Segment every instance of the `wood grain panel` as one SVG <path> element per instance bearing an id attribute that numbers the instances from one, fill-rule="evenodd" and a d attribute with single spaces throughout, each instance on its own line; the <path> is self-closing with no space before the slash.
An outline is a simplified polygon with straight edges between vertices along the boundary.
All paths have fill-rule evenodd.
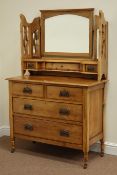
<path id="1" fill-rule="evenodd" d="M 48 120 L 41 120 L 31 119 L 19 116 L 14 116 L 14 131 L 17 135 L 18 133 L 20 134 L 30 136 L 43 138 L 47 139 L 58 140 L 58 141 L 74 143 L 78 144 L 82 144 L 82 126 L 65 124 L 53 122 Z M 27 125 L 30 126 L 31 129 L 27 128 L 29 127 L 26 128 Z"/>
<path id="2" fill-rule="evenodd" d="M 72 71 L 80 71 L 80 64 L 76 64 L 75 62 L 75 64 L 71 63 L 46 63 L 46 69 L 49 70 L 59 70 Z"/>
<path id="3" fill-rule="evenodd" d="M 82 105 L 77 105 L 64 103 L 60 103 L 44 101 L 23 98 L 13 98 L 13 109 L 14 113 L 26 114 L 40 116 L 58 119 L 65 120 L 70 120 L 82 122 Z"/>
<path id="4" fill-rule="evenodd" d="M 39 85 L 24 83 L 13 83 L 13 87 L 12 91 L 13 95 L 19 95 L 26 96 L 43 97 L 43 85 Z"/>
<path id="5" fill-rule="evenodd" d="M 97 85 L 106 83 L 107 81 L 108 80 L 104 80 L 100 81 L 88 79 L 72 77 L 67 77 L 55 76 L 51 76 L 45 75 L 47 76 L 42 75 L 44 76 L 29 76 L 28 78 L 25 76 L 20 76 L 9 78 L 7 80 L 15 82 L 24 83 L 28 84 L 26 83 L 42 84 L 48 84 L 55 87 L 54 85 L 57 85 L 58 87 L 63 86 L 72 86 L 73 91 L 75 91 L 74 86 L 79 88 L 86 87 L 92 87 Z"/>
<path id="6" fill-rule="evenodd" d="M 82 105 L 78 105 L 70 104 L 62 103 L 46 102 L 45 113 L 46 111 L 45 116 L 47 116 L 52 118 L 56 118 L 64 120 L 70 120 L 82 122 L 82 113 L 83 113 L 82 109 Z"/>
<path id="7" fill-rule="evenodd" d="M 89 134 L 90 138 L 92 138 L 103 131 L 103 89 L 101 88 L 102 89 L 98 89 L 94 91 L 91 91 L 90 94 L 89 110 L 89 123 L 90 127 Z"/>
<path id="8" fill-rule="evenodd" d="M 69 101 L 77 101 L 82 103 L 82 97 L 83 99 L 82 95 L 83 97 L 82 92 L 82 88 L 72 88 L 68 87 L 52 86 L 47 86 L 47 98 L 54 99 L 63 99 Z"/>
<path id="9" fill-rule="evenodd" d="M 34 115 L 38 115 L 42 116 L 44 114 L 45 108 L 45 102 L 43 101 L 36 100 L 24 98 L 13 98 L 13 112 L 16 113 L 25 114 Z"/>

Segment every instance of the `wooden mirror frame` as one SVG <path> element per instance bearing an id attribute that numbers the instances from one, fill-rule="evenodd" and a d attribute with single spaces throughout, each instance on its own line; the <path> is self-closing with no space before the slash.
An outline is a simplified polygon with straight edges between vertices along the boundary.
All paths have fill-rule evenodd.
<path id="1" fill-rule="evenodd" d="M 94 20 L 93 22 L 94 14 L 94 8 L 89 8 L 87 9 L 69 9 L 53 10 L 43 10 L 39 11 L 41 12 L 41 53 L 42 57 L 54 56 L 57 57 L 57 56 L 64 57 L 69 57 L 86 58 L 92 58 L 93 56 L 93 30 Z M 48 18 L 60 15 L 64 15 L 65 14 L 70 14 L 77 15 L 83 17 L 85 17 L 89 19 L 89 53 L 75 53 L 59 52 L 45 52 L 45 20 Z"/>

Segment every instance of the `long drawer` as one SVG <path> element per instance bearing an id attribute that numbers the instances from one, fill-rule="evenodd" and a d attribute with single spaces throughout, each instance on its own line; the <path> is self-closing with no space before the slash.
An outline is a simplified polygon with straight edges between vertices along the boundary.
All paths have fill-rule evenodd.
<path id="1" fill-rule="evenodd" d="M 80 64 L 72 63 L 46 63 L 46 69 L 49 70 L 58 70 L 71 71 L 80 71 Z"/>
<path id="2" fill-rule="evenodd" d="M 72 120 L 82 122 L 82 105 L 69 104 L 65 103 L 60 103 L 45 101 L 39 100 L 35 100 L 23 98 L 13 98 L 13 111 L 14 113 L 27 114 L 31 115 L 42 116 L 52 118 L 63 119 L 68 120 Z"/>
<path id="3" fill-rule="evenodd" d="M 47 86 L 47 98 L 52 99 L 56 99 L 61 100 L 61 99 L 63 100 L 70 101 L 74 101 L 81 102 L 82 104 L 83 98 L 83 93 L 82 88 L 73 88 L 69 87 L 53 86 Z"/>
<path id="4" fill-rule="evenodd" d="M 19 116 L 14 116 L 14 133 L 17 134 L 21 134 L 23 135 L 36 137 L 48 139 L 65 142 L 80 144 L 82 144 L 82 126 L 78 125 L 65 124 L 61 123 L 54 122 L 45 120 L 28 118 Z"/>
<path id="5" fill-rule="evenodd" d="M 39 97 L 43 97 L 43 85 L 39 85 L 26 83 L 13 83 L 12 90 L 13 95 L 20 95 L 24 96 Z"/>

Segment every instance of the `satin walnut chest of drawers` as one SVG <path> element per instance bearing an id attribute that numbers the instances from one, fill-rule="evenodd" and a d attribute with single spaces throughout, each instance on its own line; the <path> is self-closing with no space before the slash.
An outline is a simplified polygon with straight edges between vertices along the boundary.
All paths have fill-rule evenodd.
<path id="1" fill-rule="evenodd" d="M 99 14 L 94 14 L 94 8 L 88 8 L 84 9 L 69 9 L 47 10 L 41 10 L 39 16 L 30 23 L 28 22 L 23 14 L 20 15 L 21 52 L 21 77 L 9 78 L 9 94 L 10 128 L 11 152 L 14 152 L 15 148 L 15 138 L 20 138 L 55 145 L 82 150 L 84 154 L 84 168 L 87 168 L 88 153 L 91 145 L 99 141 L 101 146 L 101 154 L 103 157 L 104 149 L 104 134 L 103 125 L 104 97 L 104 88 L 107 81 L 108 66 L 108 23 L 104 16 L 104 14 L 100 9 Z"/>
<path id="2" fill-rule="evenodd" d="M 85 166 L 88 159 L 88 154 L 90 146 L 97 141 L 101 140 L 101 153 L 103 153 L 103 117 L 104 95 L 104 89 L 105 81 L 86 80 L 79 78 L 71 78 L 59 77 L 55 81 L 55 77 L 43 76 L 38 77 L 21 77 L 13 78 L 9 79 L 10 107 L 10 116 L 11 148 L 12 153 L 15 149 L 15 137 L 17 137 L 39 142 L 62 146 L 72 148 L 79 149 L 83 150 L 84 154 L 84 158 Z"/>

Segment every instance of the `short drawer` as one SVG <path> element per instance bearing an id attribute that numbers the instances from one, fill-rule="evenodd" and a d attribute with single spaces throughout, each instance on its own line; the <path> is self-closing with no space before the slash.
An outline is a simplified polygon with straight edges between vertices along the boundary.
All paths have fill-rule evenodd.
<path id="1" fill-rule="evenodd" d="M 13 111 L 14 113 L 25 114 L 40 116 L 52 118 L 63 120 L 69 120 L 82 122 L 82 105 L 69 104 L 65 103 L 61 103 L 51 102 L 39 100 L 35 100 L 23 98 L 13 98 Z"/>
<path id="2" fill-rule="evenodd" d="M 24 98 L 20 98 L 16 97 L 18 98 L 13 98 L 13 112 L 15 113 L 26 114 L 33 115 L 37 115 L 42 116 L 44 114 L 45 108 L 45 102 L 43 101 L 30 99 Z"/>
<path id="3" fill-rule="evenodd" d="M 23 83 L 13 83 L 12 91 L 13 95 L 17 95 L 30 96 L 39 97 L 43 97 L 43 85 L 38 85 Z"/>
<path id="4" fill-rule="evenodd" d="M 39 119 L 35 119 L 18 116 L 14 116 L 14 130 L 15 134 L 21 134 L 23 135 L 36 137 L 41 138 L 48 139 L 65 142 L 80 144 L 82 144 L 82 126 L 78 125 L 63 124 L 63 123 L 56 122 L 43 120 Z"/>
<path id="5" fill-rule="evenodd" d="M 47 86 L 47 98 L 52 99 L 57 99 L 61 100 L 62 98 L 62 100 L 73 101 L 82 102 L 83 97 L 83 93 L 82 88 L 74 88 L 68 87 L 52 86 Z"/>

